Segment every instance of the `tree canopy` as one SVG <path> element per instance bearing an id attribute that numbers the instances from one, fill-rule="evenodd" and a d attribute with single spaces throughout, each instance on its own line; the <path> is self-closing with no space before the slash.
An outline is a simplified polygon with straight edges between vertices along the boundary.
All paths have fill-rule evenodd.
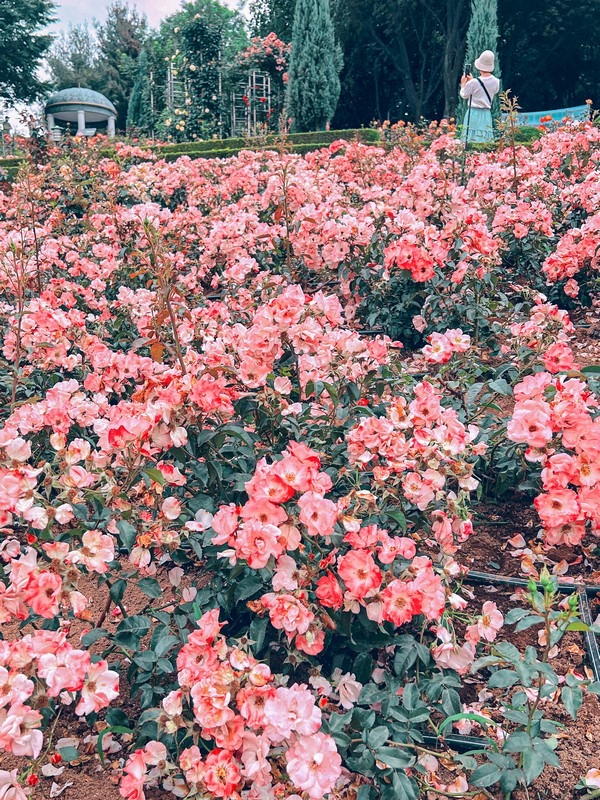
<path id="1" fill-rule="evenodd" d="M 93 89 L 101 88 L 102 76 L 99 69 L 99 53 L 97 41 L 94 34 L 87 21 L 83 23 L 69 26 L 67 31 L 62 31 L 54 41 L 47 57 L 48 65 L 51 71 L 55 90 L 59 90 L 76 86 L 81 86 Z"/>
<path id="2" fill-rule="evenodd" d="M 48 58 L 56 89 L 77 84 L 102 91 L 117 105 L 119 127 L 124 129 L 127 113 L 130 126 L 179 138 L 213 136 L 226 131 L 231 92 L 242 71 L 237 56 L 248 44 L 250 35 L 264 37 L 274 34 L 288 44 L 295 38 L 289 72 L 288 97 L 300 127 L 323 126 L 335 109 L 332 127 L 345 128 L 368 125 L 374 120 L 416 120 L 455 116 L 457 109 L 459 79 L 465 59 L 472 62 L 483 48 L 493 49 L 502 68 L 503 87 L 510 88 L 524 110 L 549 109 L 584 103 L 600 86 L 600 14 L 596 13 L 599 0 L 451 0 L 330 0 L 326 23 L 315 23 L 326 0 L 249 0 L 249 21 L 219 0 L 192 0 L 150 32 L 142 17 L 123 0 L 114 0 L 102 26 L 75 25 L 56 39 Z M 0 0 L 0 88 L 5 97 L 28 99 L 41 90 L 35 69 L 51 40 L 42 30 L 52 12 L 52 0 Z M 293 21 L 303 19 L 302 25 L 294 38 Z M 336 104 L 338 75 L 341 86 Z"/>
<path id="3" fill-rule="evenodd" d="M 330 10 L 329 0 L 298 0 L 295 11 L 292 39 L 292 51 L 290 63 L 288 90 L 286 100 L 286 111 L 292 119 L 295 130 L 304 131 L 323 129 L 334 115 L 340 92 L 339 72 L 340 62 Z"/>
<path id="4" fill-rule="evenodd" d="M 42 59 L 52 42 L 52 37 L 45 29 L 54 20 L 55 3 L 51 0 L 0 0 L 0 96 L 6 101 L 31 101 L 38 97 L 48 86 L 39 78 L 38 71 Z"/>

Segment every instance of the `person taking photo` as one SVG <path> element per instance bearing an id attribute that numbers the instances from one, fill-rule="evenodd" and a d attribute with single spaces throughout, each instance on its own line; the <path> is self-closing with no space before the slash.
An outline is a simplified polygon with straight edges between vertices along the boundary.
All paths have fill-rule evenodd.
<path id="1" fill-rule="evenodd" d="M 468 104 L 463 123 L 461 138 L 466 142 L 488 142 L 493 141 L 494 135 L 491 109 L 494 97 L 500 89 L 500 82 L 493 74 L 495 63 L 495 57 L 493 52 L 486 50 L 475 60 L 474 65 L 481 75 L 475 79 L 471 74 L 471 65 L 466 65 L 465 72 L 461 79 L 460 95 Z"/>

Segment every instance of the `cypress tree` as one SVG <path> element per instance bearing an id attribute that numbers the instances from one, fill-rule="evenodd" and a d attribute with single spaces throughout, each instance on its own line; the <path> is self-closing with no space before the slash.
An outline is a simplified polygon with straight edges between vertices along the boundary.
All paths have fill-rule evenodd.
<path id="1" fill-rule="evenodd" d="M 138 129 L 147 134 L 151 132 L 153 125 L 151 103 L 150 70 L 150 65 L 147 49 L 143 48 L 137 61 L 135 79 L 129 101 L 127 115 L 127 129 Z"/>
<path id="2" fill-rule="evenodd" d="M 293 129 L 300 132 L 324 129 L 333 116 L 338 102 L 340 91 L 339 71 L 340 67 L 340 51 L 336 45 L 329 0 L 297 0 L 295 11 L 292 38 L 292 46 L 286 102 L 286 113 L 293 119 Z"/>
<path id="3" fill-rule="evenodd" d="M 498 0 L 471 0 L 471 15 L 468 29 L 465 56 L 465 64 L 473 65 L 476 58 L 485 50 L 491 50 L 495 56 L 495 66 L 494 75 L 501 81 L 501 77 L 498 50 L 499 31 L 498 26 Z M 496 96 L 492 109 L 494 116 L 498 114 L 499 109 L 498 96 Z M 461 105 L 464 111 L 466 103 L 462 100 Z M 473 75 L 477 72 L 473 66 Z"/>

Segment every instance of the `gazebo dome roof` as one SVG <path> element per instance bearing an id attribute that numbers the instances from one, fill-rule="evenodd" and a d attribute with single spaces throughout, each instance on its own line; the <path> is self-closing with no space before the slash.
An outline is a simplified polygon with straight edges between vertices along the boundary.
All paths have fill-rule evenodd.
<path id="1" fill-rule="evenodd" d="M 112 116 L 116 116 L 117 112 L 113 104 L 101 93 L 86 88 L 74 87 L 55 92 L 46 102 L 45 109 L 46 114 L 52 114 L 59 119 L 71 119 L 73 114 L 76 118 L 77 111 L 85 111 L 87 116 L 96 120 L 107 119 Z"/>

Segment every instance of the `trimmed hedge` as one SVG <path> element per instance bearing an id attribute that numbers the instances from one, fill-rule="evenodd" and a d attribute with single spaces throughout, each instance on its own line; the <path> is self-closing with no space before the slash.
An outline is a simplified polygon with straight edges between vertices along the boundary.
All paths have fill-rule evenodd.
<path id="1" fill-rule="evenodd" d="M 218 139 L 161 145 L 154 146 L 154 150 L 158 155 L 176 152 L 180 154 L 210 151 L 253 149 L 263 149 L 267 146 L 277 144 L 280 138 L 274 134 L 265 138 L 252 140 L 241 138 Z M 310 145 L 322 147 L 340 139 L 351 140 L 356 139 L 368 143 L 377 143 L 381 140 L 378 130 L 364 128 L 291 134 L 285 138 L 293 145 Z"/>
<path id="2" fill-rule="evenodd" d="M 253 152 L 268 151 L 273 151 L 277 147 L 271 146 L 252 147 L 245 143 L 242 147 L 221 148 L 210 150 L 207 149 L 198 151 L 191 150 L 179 151 L 172 151 L 161 156 L 165 161 L 170 162 L 174 161 L 183 156 L 187 156 L 192 159 L 203 158 L 207 159 L 218 158 L 226 158 L 236 156 L 243 150 L 252 150 Z M 305 154 L 320 149 L 329 147 L 332 142 L 316 142 L 314 143 L 300 143 L 293 146 L 292 152 L 296 154 Z"/>

